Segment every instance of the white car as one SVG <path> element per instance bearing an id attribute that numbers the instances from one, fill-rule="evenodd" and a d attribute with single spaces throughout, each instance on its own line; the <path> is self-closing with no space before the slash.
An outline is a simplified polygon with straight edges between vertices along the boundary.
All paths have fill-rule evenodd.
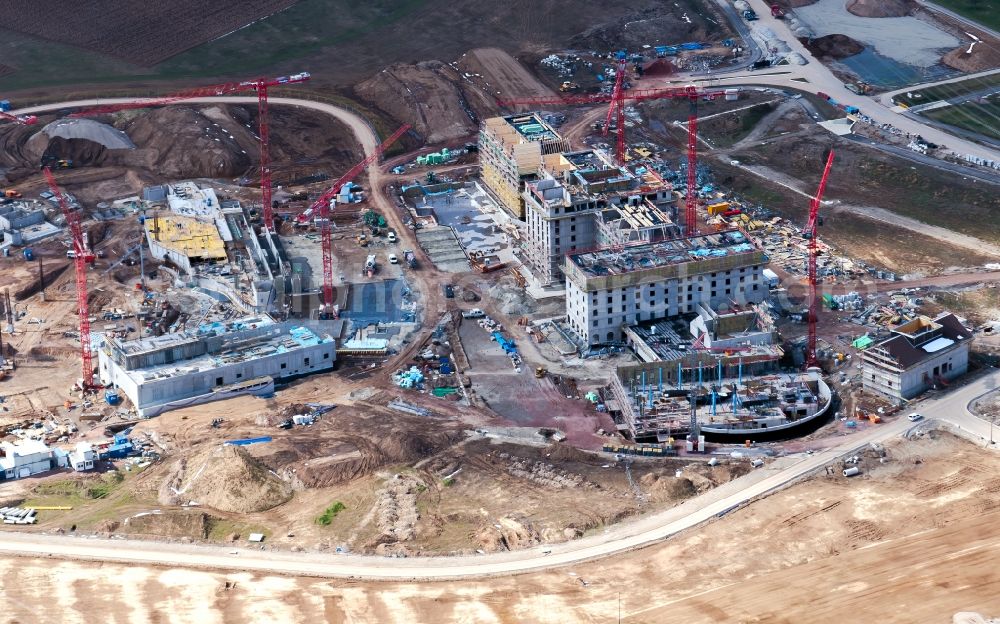
<path id="1" fill-rule="evenodd" d="M 910 422 L 915 422 L 920 420 L 924 417 L 920 414 L 915 412 L 908 415 L 907 418 Z"/>
<path id="2" fill-rule="evenodd" d="M 462 317 L 470 319 L 481 318 L 485 317 L 485 312 L 478 308 L 474 308 L 467 311 L 462 311 Z"/>
<path id="3" fill-rule="evenodd" d="M 398 257 L 394 254 L 389 254 L 388 259 L 389 263 L 392 264 L 398 264 Z"/>

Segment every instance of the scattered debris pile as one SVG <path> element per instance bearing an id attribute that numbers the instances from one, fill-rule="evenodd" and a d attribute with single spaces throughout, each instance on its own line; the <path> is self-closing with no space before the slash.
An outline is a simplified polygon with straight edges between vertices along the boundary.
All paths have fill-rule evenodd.
<path id="1" fill-rule="evenodd" d="M 384 547 L 388 544 L 412 540 L 415 535 L 417 522 L 420 516 L 416 502 L 417 497 L 421 490 L 426 488 L 423 482 L 415 475 L 395 474 L 389 480 L 385 487 L 376 494 L 377 524 L 379 533 L 367 547 L 376 547 L 376 552 L 381 554 L 378 547 Z"/>

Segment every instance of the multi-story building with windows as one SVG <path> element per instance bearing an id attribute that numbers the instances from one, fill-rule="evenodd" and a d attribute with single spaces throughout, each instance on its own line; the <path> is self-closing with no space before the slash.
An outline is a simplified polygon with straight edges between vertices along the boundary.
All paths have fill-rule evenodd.
<path id="1" fill-rule="evenodd" d="M 524 219 L 524 207 L 521 195 L 525 182 L 536 179 L 544 156 L 568 151 L 568 143 L 535 112 L 487 119 L 481 123 L 478 143 L 481 171 L 481 179 L 507 212 L 520 219 Z"/>
<path id="2" fill-rule="evenodd" d="M 541 286 L 563 281 L 563 262 L 566 254 L 598 247 L 610 247 L 652 242 L 676 237 L 680 232 L 677 220 L 676 198 L 670 187 L 653 176 L 635 174 L 627 168 L 612 165 L 603 152 L 588 150 L 544 156 L 537 180 L 526 182 L 522 196 L 525 206 L 527 265 Z"/>
<path id="3" fill-rule="evenodd" d="M 891 329 L 891 336 L 866 348 L 861 354 L 863 388 L 896 399 L 909 399 L 935 386 L 943 386 L 967 371 L 972 332 L 962 324 L 954 314 L 944 313 L 933 319 L 922 316 Z"/>
<path id="4" fill-rule="evenodd" d="M 765 254 L 736 229 L 704 235 L 572 254 L 566 256 L 566 314 L 569 327 L 589 345 L 623 341 L 625 328 L 641 322 L 696 312 L 700 304 L 717 310 L 763 301 L 768 291 L 762 274 L 766 259 Z"/>

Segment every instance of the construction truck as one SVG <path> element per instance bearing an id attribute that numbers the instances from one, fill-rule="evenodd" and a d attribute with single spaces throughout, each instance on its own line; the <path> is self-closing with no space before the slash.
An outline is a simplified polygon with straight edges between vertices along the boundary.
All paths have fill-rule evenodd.
<path id="1" fill-rule="evenodd" d="M 6 189 L 4 192 L 4 197 L 9 198 L 16 199 L 24 197 L 20 192 L 15 189 Z"/>
<path id="2" fill-rule="evenodd" d="M 536 367 L 534 375 L 535 375 L 535 378 L 542 379 L 548 374 L 546 368 L 540 366 Z"/>
<path id="3" fill-rule="evenodd" d="M 371 278 L 373 277 L 375 273 L 377 268 L 376 255 L 371 253 L 367 258 L 363 271 L 363 273 L 366 277 Z"/>
<path id="4" fill-rule="evenodd" d="M 569 92 L 578 90 L 580 88 L 578 84 L 574 82 L 568 81 L 564 81 L 560 86 L 559 90 L 562 92 Z"/>
<path id="5" fill-rule="evenodd" d="M 411 269 L 415 269 L 417 266 L 417 262 L 416 257 L 413 250 L 404 250 L 403 255 L 404 259 L 407 264 Z"/>
<path id="6" fill-rule="evenodd" d="M 778 4 L 771 4 L 770 8 L 772 17 L 779 19 L 785 19 L 785 13 Z"/>
<path id="7" fill-rule="evenodd" d="M 363 247 L 367 247 L 369 244 L 369 239 L 366 233 L 358 234 L 357 239 L 359 246 Z"/>

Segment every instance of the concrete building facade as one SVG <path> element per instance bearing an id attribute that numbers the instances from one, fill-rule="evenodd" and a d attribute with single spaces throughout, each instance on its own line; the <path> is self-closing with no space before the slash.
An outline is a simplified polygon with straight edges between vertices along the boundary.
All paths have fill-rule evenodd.
<path id="1" fill-rule="evenodd" d="M 768 292 L 762 273 L 766 260 L 765 254 L 736 229 L 699 236 L 568 255 L 566 261 L 566 316 L 569 327 L 589 345 L 624 341 L 626 326 L 697 311 L 700 305 L 715 310 L 761 302 Z"/>
<path id="2" fill-rule="evenodd" d="M 243 393 L 272 390 L 274 382 L 332 369 L 336 354 L 336 341 L 328 335 L 319 335 L 307 328 L 286 323 L 276 323 L 268 317 L 262 316 L 222 324 L 217 323 L 201 326 L 197 330 L 124 342 L 108 336 L 99 354 L 99 373 L 102 384 L 115 387 L 129 399 L 141 416 L 152 416 L 167 410 Z"/>
<path id="3" fill-rule="evenodd" d="M 495 197 L 506 211 L 518 219 L 524 219 L 524 207 L 521 195 L 525 182 L 536 179 L 541 166 L 543 156 L 568 151 L 568 143 L 536 113 L 487 118 L 480 126 L 478 145 L 482 180 L 485 186 Z"/>
<path id="4" fill-rule="evenodd" d="M 621 246 L 662 240 L 679 235 L 680 229 L 676 223 L 676 199 L 671 189 L 655 179 L 637 175 L 625 167 L 614 166 L 602 151 L 585 151 L 544 156 L 538 180 L 526 182 L 522 197 L 525 206 L 527 265 L 541 286 L 561 282 L 564 277 L 563 265 L 565 254 L 606 246 Z"/>
<path id="5" fill-rule="evenodd" d="M 890 337 L 874 344 L 861 352 L 861 364 L 863 388 L 899 400 L 910 399 L 935 386 L 942 386 L 967 372 L 969 351 L 972 341 L 972 332 L 962 324 L 954 314 L 944 313 L 933 319 L 922 316 L 892 329 Z"/>

